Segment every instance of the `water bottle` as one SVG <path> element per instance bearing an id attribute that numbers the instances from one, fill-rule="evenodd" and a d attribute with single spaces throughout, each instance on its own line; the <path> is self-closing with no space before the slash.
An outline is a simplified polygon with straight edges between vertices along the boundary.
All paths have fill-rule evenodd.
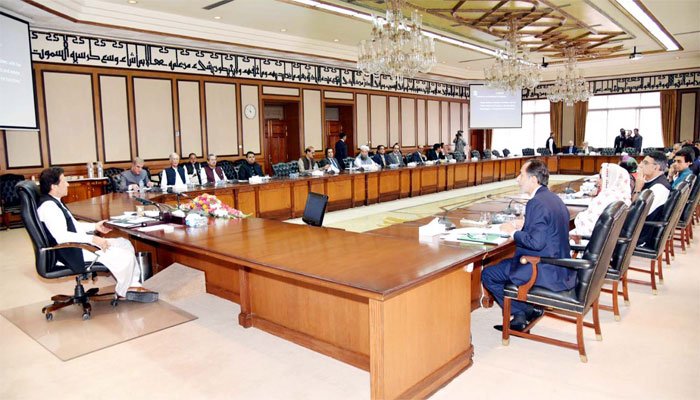
<path id="1" fill-rule="evenodd" d="M 97 167 L 97 176 L 98 178 L 102 178 L 104 177 L 103 172 L 103 167 L 102 162 L 99 161 L 96 163 Z"/>
<path id="2" fill-rule="evenodd" d="M 87 165 L 87 170 L 88 178 L 90 179 L 94 178 L 94 170 L 92 162 L 88 162 Z"/>

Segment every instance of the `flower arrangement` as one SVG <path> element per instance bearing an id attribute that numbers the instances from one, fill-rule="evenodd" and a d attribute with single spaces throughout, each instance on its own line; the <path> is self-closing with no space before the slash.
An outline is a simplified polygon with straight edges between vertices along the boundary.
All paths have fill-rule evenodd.
<path id="1" fill-rule="evenodd" d="M 188 203 L 183 204 L 179 207 L 185 211 L 193 212 L 201 215 L 227 219 L 240 218 L 244 218 L 247 216 L 242 212 L 225 204 L 214 195 L 210 195 L 206 193 L 198 196 Z"/>

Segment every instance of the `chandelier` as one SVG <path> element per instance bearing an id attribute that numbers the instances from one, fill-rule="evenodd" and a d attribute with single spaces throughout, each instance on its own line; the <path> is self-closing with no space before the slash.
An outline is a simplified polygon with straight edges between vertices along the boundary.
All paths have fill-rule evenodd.
<path id="1" fill-rule="evenodd" d="M 358 67 L 363 73 L 372 74 L 383 74 L 393 76 L 400 83 L 404 77 L 413 77 L 419 71 L 426 72 L 437 63 L 433 39 L 422 35 L 422 19 L 417 10 L 414 10 L 410 20 L 405 19 L 401 11 L 406 0 L 387 0 L 386 20 L 373 16 L 373 26 L 370 40 L 362 40 L 358 46 Z"/>
<path id="2" fill-rule="evenodd" d="M 505 50 L 497 50 L 496 61 L 492 67 L 484 69 L 485 77 L 487 86 L 512 92 L 516 92 L 524 88 L 534 89 L 539 83 L 541 79 L 541 67 L 537 64 L 530 61 L 529 56 L 529 47 L 522 46 L 522 56 L 519 57 L 519 48 L 517 40 L 517 31 L 515 20 L 511 19 L 509 32 L 506 36 L 506 43 Z"/>
<path id="3" fill-rule="evenodd" d="M 567 59 L 564 71 L 560 72 L 554 84 L 548 88 L 547 97 L 551 102 L 557 102 L 564 101 L 567 106 L 571 106 L 576 102 L 585 102 L 592 96 L 587 83 L 581 76 L 576 64 L 576 49 L 572 47 L 565 49 L 565 54 Z"/>

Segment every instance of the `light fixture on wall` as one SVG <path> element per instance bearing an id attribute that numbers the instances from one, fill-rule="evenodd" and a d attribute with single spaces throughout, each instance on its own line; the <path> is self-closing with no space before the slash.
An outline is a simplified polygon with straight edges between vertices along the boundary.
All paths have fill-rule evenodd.
<path id="1" fill-rule="evenodd" d="M 517 92 L 524 88 L 534 89 L 539 83 L 541 79 L 541 66 L 530 61 L 529 56 L 529 47 L 523 46 L 520 50 L 517 39 L 517 28 L 515 19 L 511 19 L 508 33 L 506 36 L 506 46 L 504 50 L 497 51 L 496 58 L 496 62 L 490 67 L 484 69 L 485 78 L 487 86 L 494 88 L 506 90 L 510 92 Z"/>
<path id="2" fill-rule="evenodd" d="M 433 39 L 424 35 L 422 31 L 422 18 L 415 9 L 409 21 L 403 17 L 402 8 L 405 4 L 405 0 L 388 0 L 385 20 L 374 16 L 372 30 L 370 39 L 361 41 L 358 46 L 358 68 L 363 72 L 369 74 L 384 74 L 392 76 L 400 83 L 404 77 L 413 77 L 419 72 L 426 72 L 436 64 L 435 48 Z"/>
<path id="3" fill-rule="evenodd" d="M 636 46 L 634 46 L 633 51 L 630 55 L 629 58 L 634 61 L 643 58 L 643 54 L 636 51 Z"/>
<path id="4" fill-rule="evenodd" d="M 547 89 L 547 98 L 552 102 L 558 102 L 563 101 L 567 106 L 571 106 L 576 102 L 586 102 L 592 95 L 589 89 L 586 80 L 581 76 L 576 64 L 576 50 L 573 46 L 564 50 L 567 58 L 564 70 L 560 72 L 554 84 Z"/>

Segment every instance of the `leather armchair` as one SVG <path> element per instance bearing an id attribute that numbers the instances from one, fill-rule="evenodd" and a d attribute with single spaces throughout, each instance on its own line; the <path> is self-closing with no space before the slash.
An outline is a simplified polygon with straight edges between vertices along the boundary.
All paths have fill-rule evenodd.
<path id="1" fill-rule="evenodd" d="M 120 174 L 124 171 L 122 168 L 117 168 L 111 167 L 104 169 L 103 174 L 104 177 L 108 178 L 108 182 L 105 188 L 105 192 L 108 193 L 119 192 L 119 184 L 121 180 Z"/>
<path id="2" fill-rule="evenodd" d="M 493 152 L 489 149 L 485 149 L 483 153 L 484 156 L 482 157 L 485 159 L 491 159 L 492 153 Z"/>
<path id="3" fill-rule="evenodd" d="M 42 312 L 49 321 L 53 319 L 53 312 L 64 307 L 75 304 L 81 305 L 83 309 L 82 319 L 86 320 L 90 318 L 91 314 L 90 300 L 110 301 L 113 306 L 117 306 L 117 298 L 115 293 L 98 294 L 99 288 L 92 288 L 86 291 L 81 282 L 91 277 L 94 279 L 98 272 L 109 272 L 107 268 L 97 261 L 87 262 L 83 266 L 73 267 L 82 271 L 77 273 L 68 266 L 58 265 L 55 251 L 64 248 L 76 248 L 94 252 L 99 251 L 98 247 L 84 243 L 64 243 L 54 246 L 50 245 L 44 225 L 39 219 L 37 211 L 37 206 L 39 199 L 39 188 L 33 181 L 21 181 L 17 186 L 21 202 L 21 216 L 32 242 L 35 256 L 36 271 L 42 278 L 53 279 L 69 276 L 75 276 L 76 284 L 73 295 L 55 295 L 51 299 L 54 303 L 43 307 Z"/>
<path id="4" fill-rule="evenodd" d="M 694 211 L 697 209 L 700 198 L 700 184 L 696 175 L 690 175 L 685 179 L 691 187 L 689 198 L 681 213 L 676 229 L 680 234 L 678 238 L 681 244 L 682 252 L 685 253 L 686 249 L 686 244 L 690 246 L 690 241 L 693 237 L 693 231 L 692 227 L 693 223 Z"/>
<path id="5" fill-rule="evenodd" d="M 506 148 L 502 151 L 504 157 L 508 157 L 510 154 L 510 150 Z"/>
<path id="6" fill-rule="evenodd" d="M 479 151 L 477 150 L 472 150 L 471 153 L 471 157 L 474 158 L 481 159 L 481 156 Z"/>
<path id="7" fill-rule="evenodd" d="M 545 148 L 537 148 L 537 153 L 538 153 L 543 156 L 547 156 L 552 155 L 551 151 L 549 149 Z"/>
<path id="8" fill-rule="evenodd" d="M 522 151 L 522 155 L 525 156 L 534 156 L 535 154 L 533 149 L 531 148 L 523 148 Z"/>
<path id="9" fill-rule="evenodd" d="M 585 248 L 581 259 L 572 258 L 560 259 L 530 256 L 522 256 L 520 262 L 523 264 L 532 263 L 532 277 L 526 284 L 519 287 L 513 284 L 506 285 L 503 312 L 503 344 L 508 346 L 511 335 L 577 350 L 583 363 L 588 361 L 583 340 L 583 326 L 595 329 L 597 340 L 602 340 L 598 311 L 600 294 L 615 246 L 627 214 L 627 208 L 621 200 L 607 206 L 596 223 L 590 240 Z M 530 333 L 530 331 L 541 318 L 533 320 L 522 332 L 510 330 L 509 321 L 511 310 L 511 303 L 514 299 L 547 308 L 543 315 L 568 322 L 576 323 L 577 343 L 571 343 Z M 556 292 L 535 285 L 538 270 L 537 265 L 541 262 L 551 264 L 575 270 L 577 274 L 577 284 L 572 290 Z M 593 323 L 584 322 L 584 316 L 593 308 Z"/>
<path id="10" fill-rule="evenodd" d="M 217 166 L 221 167 L 222 170 L 228 179 L 233 180 L 237 180 L 237 175 L 236 171 L 234 167 L 234 163 L 229 160 L 222 160 L 217 162 Z"/>
<path id="11" fill-rule="evenodd" d="M 654 227 L 654 236 L 652 241 L 644 246 L 636 246 L 633 255 L 637 257 L 645 258 L 650 260 L 650 268 L 646 269 L 630 266 L 629 270 L 650 274 L 650 282 L 633 279 L 628 279 L 628 282 L 647 285 L 651 286 L 653 294 L 657 294 L 656 276 L 658 275 L 660 283 L 663 283 L 663 272 L 662 257 L 665 252 L 667 264 L 670 264 L 669 253 L 669 238 L 671 238 L 682 211 L 688 199 L 690 192 L 690 188 L 687 181 L 683 181 L 675 189 L 671 190 L 663 209 L 661 221 L 645 221 L 643 225 Z"/>
<path id="12" fill-rule="evenodd" d="M 12 214 L 19 215 L 21 210 L 19 194 L 17 192 L 16 185 L 25 179 L 23 175 L 11 174 L 5 174 L 0 176 L 0 207 L 2 211 L 2 224 L 5 229 L 9 229 L 11 227 L 10 218 Z M 13 225 L 13 227 L 18 227 L 22 225 L 20 224 Z"/>

